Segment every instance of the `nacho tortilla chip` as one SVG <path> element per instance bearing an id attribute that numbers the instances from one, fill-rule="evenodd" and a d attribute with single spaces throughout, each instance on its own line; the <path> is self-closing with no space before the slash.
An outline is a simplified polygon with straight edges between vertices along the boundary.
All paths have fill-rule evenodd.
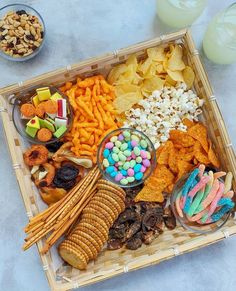
<path id="1" fill-rule="evenodd" d="M 173 148 L 173 143 L 171 141 L 167 141 L 163 146 L 161 150 L 159 152 L 159 156 L 157 158 L 157 163 L 161 165 L 168 165 L 168 158 L 170 153 L 170 149 Z"/>
<path id="2" fill-rule="evenodd" d="M 194 155 L 197 160 L 201 163 L 206 164 L 204 165 L 208 165 L 210 162 L 208 158 L 208 155 L 203 148 L 200 142 L 198 141 L 196 141 L 194 145 Z"/>
<path id="3" fill-rule="evenodd" d="M 196 122 L 186 118 L 185 117 L 182 121 L 182 123 L 186 126 L 188 127 L 186 128 L 190 128 L 196 124 Z"/>
<path id="4" fill-rule="evenodd" d="M 173 173 L 177 173 L 178 172 L 177 163 L 178 152 L 173 146 L 170 150 L 168 158 L 168 165 L 170 169 Z"/>
<path id="5" fill-rule="evenodd" d="M 194 145 L 194 140 L 188 133 L 178 130 L 171 130 L 169 134 L 170 135 L 169 139 L 175 143 L 175 142 L 180 145 L 184 147 L 189 147 L 193 145 Z"/>
<path id="6" fill-rule="evenodd" d="M 178 160 L 177 163 L 178 170 L 179 172 L 178 171 L 177 181 L 184 175 L 191 171 L 193 169 L 193 165 L 190 163 L 183 160 Z"/>
<path id="7" fill-rule="evenodd" d="M 162 203 L 164 201 L 164 197 L 162 191 L 158 190 L 159 189 L 153 190 L 149 190 L 151 189 L 147 186 L 144 186 L 142 190 L 138 193 L 134 200 L 136 202 L 142 201 L 151 202 L 157 202 Z"/>
<path id="8" fill-rule="evenodd" d="M 207 131 L 206 127 L 201 123 L 198 123 L 193 126 L 189 128 L 187 132 L 190 136 L 199 141 L 206 153 L 207 151 L 208 153 L 209 145 L 208 147 Z"/>
<path id="9" fill-rule="evenodd" d="M 220 167 L 220 163 L 212 147 L 212 143 L 209 139 L 209 145 L 208 158 L 210 162 L 214 167 L 218 168 Z"/>

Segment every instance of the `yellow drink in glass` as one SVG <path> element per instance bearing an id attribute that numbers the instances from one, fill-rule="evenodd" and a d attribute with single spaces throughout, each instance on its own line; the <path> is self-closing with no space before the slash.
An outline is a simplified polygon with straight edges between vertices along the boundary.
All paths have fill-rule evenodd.
<path id="1" fill-rule="evenodd" d="M 235 3 L 225 10 L 217 14 L 212 20 L 208 26 L 203 41 L 203 49 L 207 57 L 212 61 L 219 64 L 230 64 L 236 61 L 236 3 Z"/>
<path id="2" fill-rule="evenodd" d="M 157 13 L 162 22 L 172 27 L 181 28 L 191 25 L 200 15 L 203 11 L 207 3 L 207 0 L 157 0 Z"/>

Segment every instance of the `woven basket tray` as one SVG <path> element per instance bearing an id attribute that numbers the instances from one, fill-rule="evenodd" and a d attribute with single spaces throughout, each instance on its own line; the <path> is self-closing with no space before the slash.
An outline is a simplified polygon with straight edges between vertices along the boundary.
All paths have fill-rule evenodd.
<path id="1" fill-rule="evenodd" d="M 22 153 L 28 145 L 23 141 L 16 131 L 13 124 L 11 115 L 12 107 L 10 100 L 18 94 L 23 89 L 28 89 L 33 86 L 38 85 L 51 85 L 60 86 L 66 81 L 74 81 L 77 75 L 84 77 L 99 73 L 106 76 L 112 67 L 125 61 L 131 53 L 136 53 L 140 59 L 146 56 L 145 50 L 163 43 L 174 42 L 180 43 L 185 49 L 188 63 L 193 67 L 196 75 L 194 86 L 198 96 L 206 101 L 203 110 L 204 120 L 208 126 L 209 134 L 215 145 L 216 149 L 221 161 L 222 167 L 225 171 L 232 171 L 234 178 L 234 191 L 236 191 L 236 186 L 235 182 L 236 174 L 236 161 L 231 142 L 227 133 L 224 122 L 205 71 L 203 67 L 189 31 L 184 30 L 157 38 L 128 47 L 100 57 L 90 59 L 74 65 L 70 65 L 65 68 L 41 75 L 33 79 L 0 89 L 0 109 L 7 141 L 16 175 L 28 217 L 32 217 L 45 207 L 39 197 L 38 192 L 31 181 L 30 173 L 23 161 Z M 236 234 L 236 220 L 231 217 L 221 230 L 211 234 L 199 235 L 189 232 L 178 226 L 172 231 L 166 229 L 163 234 L 156 239 L 150 246 L 143 245 L 140 249 L 134 251 L 123 249 L 112 251 L 105 250 L 101 252 L 95 262 L 90 262 L 86 271 L 80 271 L 69 266 L 63 263 L 57 254 L 56 245 L 47 255 L 40 255 L 45 272 L 52 290 L 67 290 L 94 283 L 130 271 L 155 264 L 178 255 L 195 250 Z M 37 243 L 39 251 L 42 247 L 43 239 Z"/>

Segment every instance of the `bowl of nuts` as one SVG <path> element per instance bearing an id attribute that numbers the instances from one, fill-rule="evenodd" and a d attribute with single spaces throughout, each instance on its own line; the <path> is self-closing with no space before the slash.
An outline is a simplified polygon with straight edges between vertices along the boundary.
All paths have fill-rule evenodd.
<path id="1" fill-rule="evenodd" d="M 45 25 L 43 20 L 40 14 L 33 8 L 27 5 L 21 4 L 11 4 L 13 5 L 8 5 L 0 9 L 0 56 L 8 60 L 15 61 L 25 61 L 32 58 L 38 54 L 42 48 L 44 43 L 45 37 Z"/>

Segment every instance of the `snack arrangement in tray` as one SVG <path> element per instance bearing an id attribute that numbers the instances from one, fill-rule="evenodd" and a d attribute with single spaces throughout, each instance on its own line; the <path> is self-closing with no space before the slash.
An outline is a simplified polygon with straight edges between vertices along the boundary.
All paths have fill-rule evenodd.
<path id="1" fill-rule="evenodd" d="M 173 230 L 176 226 L 176 219 L 183 218 L 192 223 L 211 225 L 229 214 L 233 207 L 232 174 L 223 172 L 202 115 L 203 100 L 194 92 L 193 85 L 195 75 L 192 68 L 185 63 L 183 46 L 173 43 L 148 49 L 146 58 L 139 59 L 133 54 L 123 63 L 116 66 L 109 72 L 108 77 L 100 75 L 84 78 L 79 77 L 74 81 L 66 83 L 58 89 L 66 95 L 73 110 L 73 120 L 70 130 L 62 137 L 64 132 L 56 135 L 58 142 L 47 145 L 31 145 L 24 154 L 24 160 L 30 170 L 33 181 L 38 188 L 42 199 L 49 207 L 31 219 L 25 230 L 27 236 L 23 249 L 27 249 L 42 238 L 46 237 L 42 252 L 46 253 L 61 238 L 58 248 L 58 252 L 62 259 L 72 266 L 81 270 L 86 269 L 90 261 L 95 260 L 102 249 L 115 250 L 121 248 L 136 250 L 144 244 L 149 245 L 168 229 Z M 58 119 L 67 118 L 65 107 L 59 108 L 62 100 L 58 93 L 51 96 L 47 88 L 40 88 L 32 101 L 21 106 L 21 112 L 24 118 L 29 118 L 26 129 L 29 134 L 36 136 L 40 140 L 45 139 L 45 134 L 39 134 L 42 129 L 49 131 L 53 135 L 62 128 L 66 129 L 66 124 L 58 123 Z M 187 177 L 176 196 L 176 188 Z M 54 127 L 52 131 L 47 124 L 51 119 Z M 37 128 L 33 134 L 31 128 Z M 225 182 L 221 179 L 226 175 Z"/>

